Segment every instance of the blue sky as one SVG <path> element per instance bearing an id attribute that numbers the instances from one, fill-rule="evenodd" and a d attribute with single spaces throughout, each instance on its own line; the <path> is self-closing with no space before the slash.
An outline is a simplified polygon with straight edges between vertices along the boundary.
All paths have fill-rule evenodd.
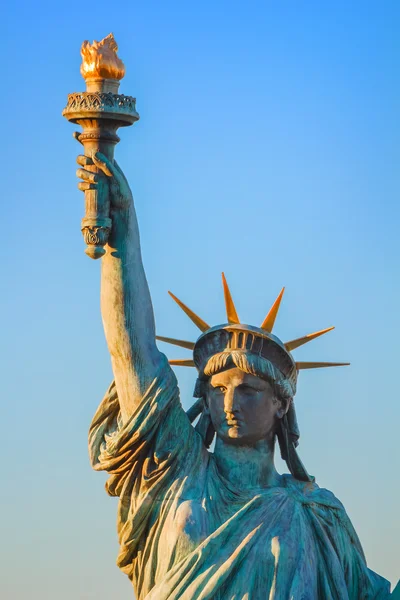
<path id="1" fill-rule="evenodd" d="M 284 341 L 335 324 L 337 330 L 295 352 L 299 360 L 350 360 L 350 368 L 301 373 L 296 403 L 301 433 L 300 456 L 319 484 L 332 490 L 343 502 L 361 539 L 370 567 L 395 583 L 400 576 L 399 469 L 398 430 L 400 407 L 397 377 L 400 297 L 398 236 L 399 210 L 399 2 L 312 2 L 144 2 L 113 4 L 100 0 L 91 5 L 23 1 L 7 9 L 3 39 L 2 150 L 3 292 L 1 296 L 3 391 L 3 462 L 1 508 L 0 595 L 8 600 L 93 599 L 132 596 L 129 581 L 116 569 L 116 501 L 105 496 L 104 477 L 91 471 L 87 456 L 87 428 L 112 375 L 99 313 L 99 264 L 86 258 L 80 228 L 84 198 L 76 188 L 75 157 L 80 149 L 72 137 L 73 127 L 60 116 L 68 93 L 85 90 L 79 73 L 81 41 L 100 39 L 113 30 L 127 69 L 120 91 L 136 96 L 141 121 L 122 132 L 116 155 L 131 183 L 140 223 L 143 254 L 160 334 L 195 340 L 197 331 L 166 294 L 169 288 L 212 325 L 225 320 L 220 274 L 224 269 L 242 321 L 259 325 L 283 284 L 287 287 L 275 331 Z M 178 370 L 183 405 L 190 406 L 195 373 Z M 172 357 L 186 357 L 184 353 L 162 347 Z"/>

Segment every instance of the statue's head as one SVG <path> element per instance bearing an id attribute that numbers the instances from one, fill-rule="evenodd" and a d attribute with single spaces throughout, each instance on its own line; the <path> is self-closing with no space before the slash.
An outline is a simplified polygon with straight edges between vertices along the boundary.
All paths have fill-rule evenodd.
<path id="1" fill-rule="evenodd" d="M 272 442 L 275 438 L 280 420 L 287 414 L 296 390 L 297 371 L 295 362 L 280 340 L 275 336 L 263 329 L 241 324 L 227 324 L 210 328 L 197 340 L 193 352 L 193 358 L 199 373 L 194 395 L 204 400 L 204 411 L 209 415 L 214 432 L 228 443 L 248 445 L 257 442 L 263 437 Z"/>
<path id="2" fill-rule="evenodd" d="M 213 431 L 227 443 L 238 445 L 253 445 L 263 438 L 273 444 L 281 422 L 291 406 L 294 393 L 294 387 L 271 361 L 248 350 L 227 350 L 213 355 L 209 358 L 196 383 L 195 396 L 203 399 L 204 404 L 203 413 L 209 415 L 211 423 L 209 437 Z"/>
<path id="3" fill-rule="evenodd" d="M 192 422 L 200 415 L 196 428 L 208 448 L 216 434 L 226 443 L 238 445 L 252 445 L 264 438 L 273 443 L 278 439 L 282 457 L 287 463 L 290 471 L 296 478 L 308 481 L 309 477 L 296 452 L 299 434 L 293 401 L 299 370 L 327 366 L 336 366 L 348 363 L 314 363 L 296 362 L 291 354 L 292 350 L 333 329 L 333 327 L 284 343 L 272 333 L 284 289 L 278 296 L 260 327 L 241 324 L 224 276 L 223 280 L 228 320 L 227 324 L 211 327 L 179 300 L 171 294 L 177 303 L 203 332 L 195 343 L 160 337 L 158 339 L 193 350 L 193 360 L 170 360 L 171 364 L 197 367 L 198 375 L 194 395 L 199 399 L 187 413 Z"/>
<path id="4" fill-rule="evenodd" d="M 196 384 L 194 395 L 199 398 L 200 419 L 195 427 L 208 447 L 216 434 L 226 444 L 252 446 L 264 439 L 272 448 L 278 438 L 282 456 L 287 462 L 290 470 L 297 478 L 309 480 L 309 476 L 302 465 L 295 450 L 298 443 L 299 434 L 293 400 L 296 391 L 297 367 L 290 353 L 276 336 L 264 329 L 241 324 L 228 324 L 207 329 L 196 342 L 193 351 L 193 358 L 199 374 Z"/>

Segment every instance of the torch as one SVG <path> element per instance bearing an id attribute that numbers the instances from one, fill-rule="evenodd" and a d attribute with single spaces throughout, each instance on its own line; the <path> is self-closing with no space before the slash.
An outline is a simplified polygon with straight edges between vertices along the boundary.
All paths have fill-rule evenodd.
<path id="1" fill-rule="evenodd" d="M 82 58 L 81 73 L 86 83 L 86 92 L 73 93 L 68 96 L 68 102 L 62 114 L 67 120 L 82 126 L 82 133 L 74 135 L 83 146 L 85 155 L 91 158 L 94 152 L 102 152 L 111 162 L 114 157 L 114 147 L 121 140 L 116 133 L 119 127 L 131 125 L 140 118 L 136 110 L 136 98 L 118 94 L 120 81 L 125 75 L 125 66 L 117 54 L 118 47 L 112 33 L 101 41 L 91 44 L 86 41 L 82 44 L 81 51 Z M 85 190 L 85 215 L 81 223 L 81 229 L 87 247 L 85 253 L 95 260 L 105 254 L 104 247 L 107 243 L 111 227 L 109 195 L 100 193 L 97 189 Z M 98 169 L 93 165 L 87 165 L 86 169 L 96 173 Z"/>

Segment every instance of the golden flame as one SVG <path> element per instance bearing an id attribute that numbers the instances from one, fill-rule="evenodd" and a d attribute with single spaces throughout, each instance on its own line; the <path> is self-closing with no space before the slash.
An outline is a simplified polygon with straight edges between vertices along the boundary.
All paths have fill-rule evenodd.
<path id="1" fill-rule="evenodd" d="M 121 59 L 117 57 L 118 46 L 112 33 L 99 42 L 95 41 L 91 45 L 88 41 L 84 41 L 81 48 L 82 63 L 80 71 L 84 79 L 99 78 L 119 80 L 123 78 L 125 74 L 125 68 Z"/>

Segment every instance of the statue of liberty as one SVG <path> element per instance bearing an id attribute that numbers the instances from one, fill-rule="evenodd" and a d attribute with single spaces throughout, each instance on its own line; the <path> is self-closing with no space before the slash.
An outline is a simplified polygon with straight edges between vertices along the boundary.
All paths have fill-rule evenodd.
<path id="1" fill-rule="evenodd" d="M 127 181 L 117 163 L 98 153 L 92 157 L 78 156 L 79 190 L 100 189 L 110 197 L 112 226 L 106 252 L 101 261 L 101 312 L 115 379 L 94 416 L 89 435 L 90 456 L 94 469 L 108 471 L 107 493 L 119 497 L 118 516 L 119 553 L 118 566 L 131 579 L 137 600 L 320 600 L 383 600 L 390 597 L 389 582 L 367 567 L 361 544 L 341 502 L 328 490 L 319 488 L 297 455 L 299 433 L 293 400 L 298 372 L 304 368 L 334 366 L 330 363 L 296 363 L 291 351 L 330 330 L 324 330 L 284 343 L 272 333 L 283 289 L 260 327 L 241 324 L 227 283 L 223 275 L 227 323 L 212 327 L 171 294 L 202 332 L 196 343 L 168 338 L 159 338 L 192 350 L 194 359 L 170 362 L 197 367 L 196 402 L 186 414 L 180 404 L 178 384 L 167 358 L 157 349 L 153 310 L 142 261 L 138 227 L 133 200 Z M 279 475 L 273 463 L 276 442 L 290 474 Z M 208 449 L 215 436 L 214 452 Z M 92 173 L 93 162 L 99 173 Z"/>
<path id="2" fill-rule="evenodd" d="M 115 378 L 94 416 L 89 435 L 90 458 L 94 469 L 108 472 L 107 493 L 119 498 L 117 527 L 120 547 L 117 566 L 131 579 L 137 600 L 371 600 L 385 600 L 390 597 L 389 582 L 367 567 L 361 544 L 341 502 L 328 490 L 319 488 L 297 455 L 299 432 L 294 403 L 299 370 L 344 364 L 295 362 L 292 352 L 298 347 L 331 330 L 327 329 L 284 343 L 272 332 L 283 294 L 283 289 L 260 326 L 241 324 L 224 274 L 223 283 L 227 316 L 226 323 L 211 327 L 171 293 L 172 297 L 202 332 L 196 342 L 165 338 L 157 338 L 193 351 L 193 359 L 168 362 L 157 346 L 152 304 L 142 261 L 138 226 L 133 200 L 127 180 L 113 158 L 113 148 L 119 139 L 115 129 L 138 120 L 134 98 L 116 94 L 125 68 L 116 55 L 117 45 L 111 34 L 101 41 L 82 45 L 82 71 L 87 83 L 87 92 L 71 94 L 63 116 L 82 125 L 84 132 L 76 135 L 85 147 L 85 156 L 78 156 L 79 189 L 85 192 L 87 214 L 81 225 L 91 258 L 101 258 L 101 314 Z M 170 364 L 196 367 L 195 403 L 187 413 L 182 409 L 177 381 Z M 275 469 L 274 456 L 277 443 L 290 473 L 281 475 Z"/>

